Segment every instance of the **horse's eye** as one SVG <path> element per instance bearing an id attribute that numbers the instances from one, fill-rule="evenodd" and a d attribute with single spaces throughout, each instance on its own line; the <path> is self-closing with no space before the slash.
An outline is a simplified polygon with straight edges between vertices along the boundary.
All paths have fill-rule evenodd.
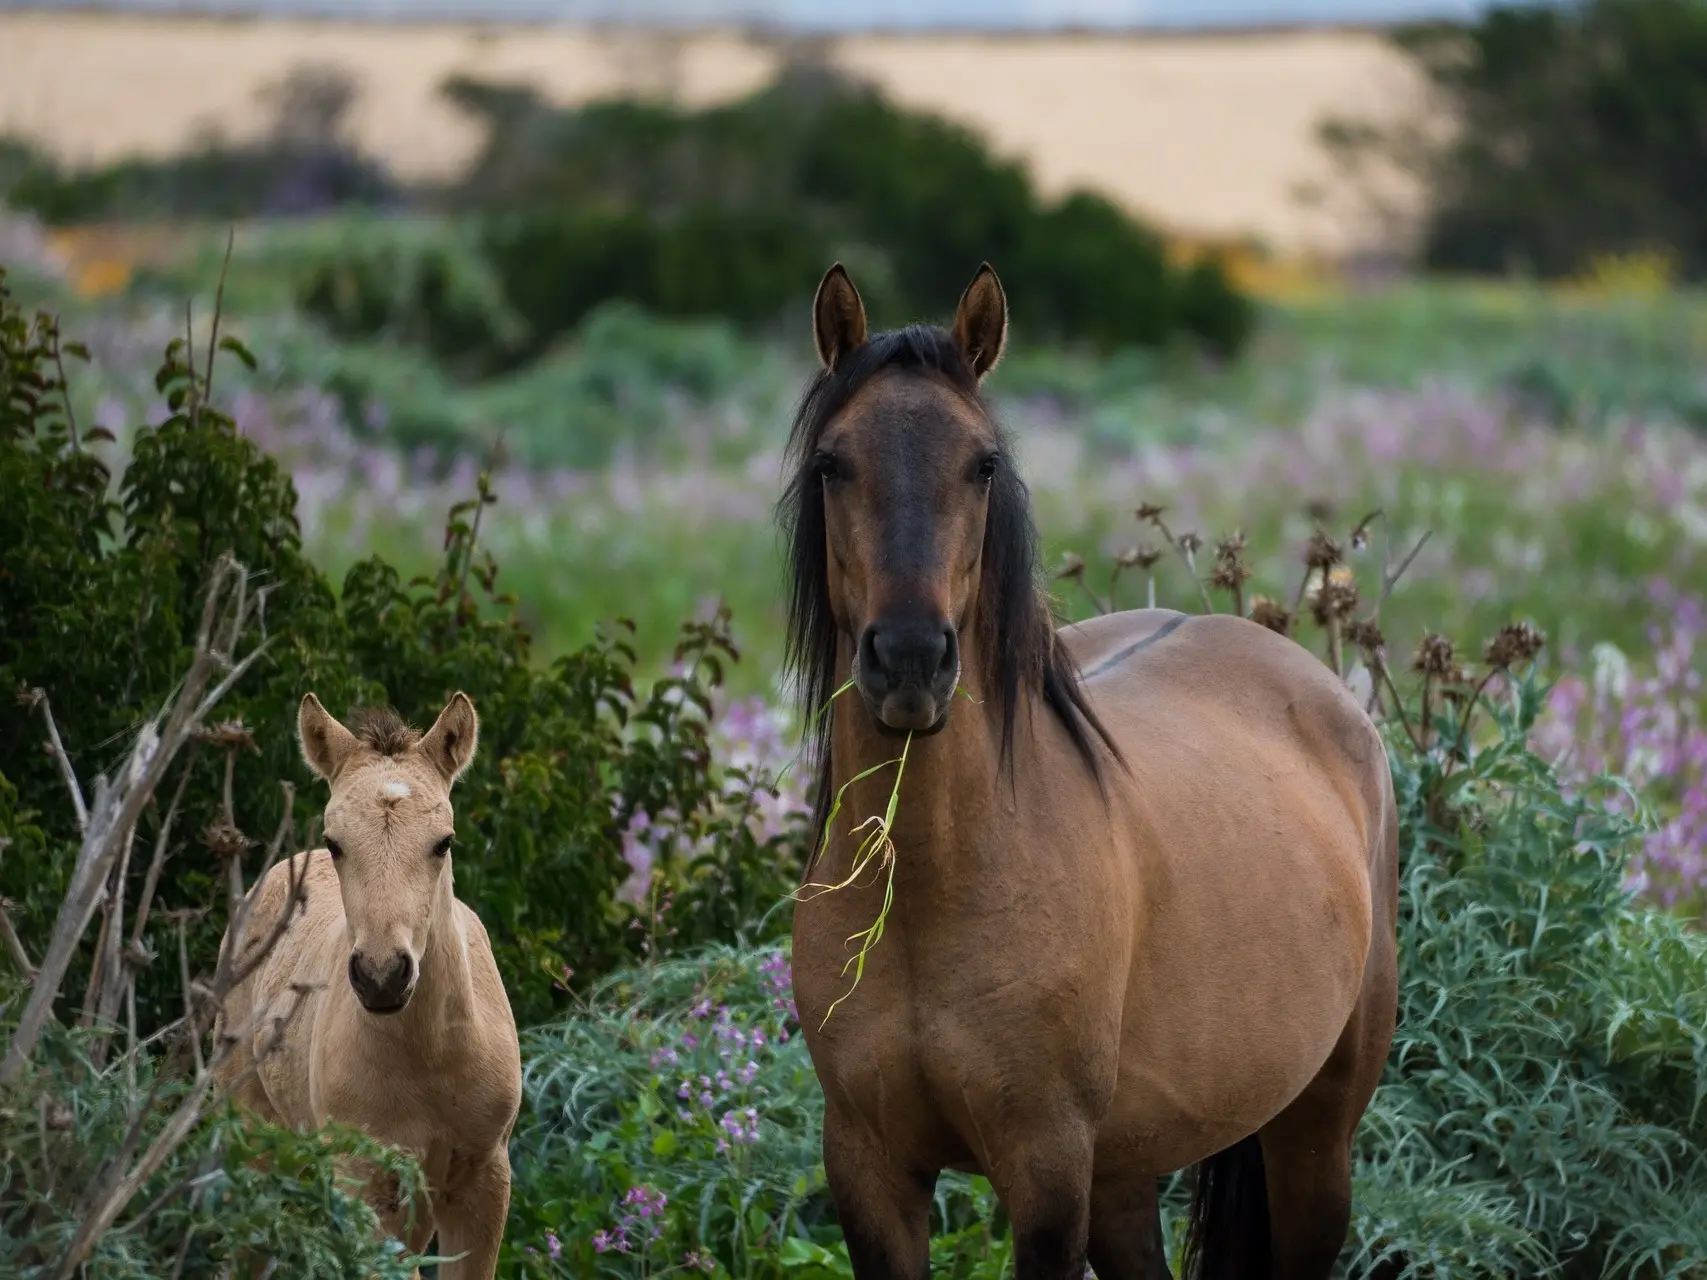
<path id="1" fill-rule="evenodd" d="M 977 477 L 982 481 L 989 481 L 994 477 L 999 463 L 999 455 L 992 453 L 980 462 L 977 472 Z"/>
<path id="2" fill-rule="evenodd" d="M 325 845 L 330 855 L 334 860 L 341 859 L 343 855 L 343 851 L 341 845 L 336 841 L 329 838 L 325 841 Z"/>
<path id="3" fill-rule="evenodd" d="M 441 858 L 449 854 L 454 838 L 450 836 L 446 836 L 437 843 L 433 850 L 433 856 Z"/>
<path id="4" fill-rule="evenodd" d="M 839 467 L 838 460 L 832 455 L 825 453 L 821 453 L 815 456 L 813 466 L 819 477 L 824 480 L 833 480 L 839 476 Z"/>

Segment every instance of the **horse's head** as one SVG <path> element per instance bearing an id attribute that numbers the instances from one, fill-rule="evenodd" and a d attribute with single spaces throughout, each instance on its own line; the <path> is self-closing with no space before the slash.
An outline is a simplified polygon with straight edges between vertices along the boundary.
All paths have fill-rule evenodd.
<path id="1" fill-rule="evenodd" d="M 822 539 L 819 549 L 798 548 L 821 565 L 823 601 L 837 630 L 850 642 L 854 682 L 871 714 L 889 731 L 931 732 L 946 723 L 961 676 L 963 652 L 981 607 L 1000 602 L 982 599 L 987 558 L 1007 551 L 1001 540 L 1011 531 L 1030 538 L 1023 491 L 1004 454 L 1004 442 L 979 393 L 979 382 L 999 359 L 1006 335 L 1007 305 L 1001 285 L 989 265 L 982 266 L 961 298 L 952 332 L 921 326 L 869 338 L 863 302 L 839 263 L 823 279 L 814 302 L 814 337 L 824 368 L 808 397 L 796 438 L 802 471 L 795 488 L 804 515 L 796 534 Z M 1031 603 L 1029 544 L 1021 583 L 989 583 L 992 593 L 1018 587 Z"/>
<path id="2" fill-rule="evenodd" d="M 325 813 L 325 842 L 338 876 L 349 938 L 348 977 L 357 997 L 368 1011 L 381 1014 L 402 1011 L 413 994 L 431 929 L 451 922 L 435 920 L 435 912 L 454 901 L 450 891 L 450 851 L 455 830 L 449 788 L 475 755 L 479 724 L 472 701 L 461 692 L 454 695 L 426 735 L 417 735 L 390 712 L 370 712 L 356 718 L 354 733 L 329 714 L 311 692 L 304 697 L 299 712 L 299 736 L 305 760 L 332 787 Z"/>

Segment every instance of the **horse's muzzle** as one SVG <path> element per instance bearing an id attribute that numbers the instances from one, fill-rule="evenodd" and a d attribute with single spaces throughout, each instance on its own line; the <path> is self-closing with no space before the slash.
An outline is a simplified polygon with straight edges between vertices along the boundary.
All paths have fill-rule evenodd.
<path id="1" fill-rule="evenodd" d="M 350 984 L 366 1011 L 377 1014 L 399 1013 L 408 1003 L 414 988 L 416 974 L 413 960 L 406 952 L 397 951 L 385 962 L 377 964 L 359 952 L 351 952 L 348 968 Z"/>
<path id="2" fill-rule="evenodd" d="M 910 619 L 869 624 L 860 638 L 857 684 L 869 708 L 882 726 L 894 732 L 930 733 L 944 725 L 959 675 L 958 636 L 953 626 L 926 619 Z"/>

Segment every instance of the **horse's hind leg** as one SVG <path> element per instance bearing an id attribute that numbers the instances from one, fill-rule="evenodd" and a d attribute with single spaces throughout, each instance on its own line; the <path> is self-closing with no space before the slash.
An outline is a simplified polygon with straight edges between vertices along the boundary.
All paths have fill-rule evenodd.
<path id="1" fill-rule="evenodd" d="M 1091 1191 L 1088 1258 L 1098 1280 L 1171 1280 L 1161 1226 L 1157 1183 L 1155 1177 L 1114 1177 L 1105 1175 L 1093 1178 Z"/>
<path id="2" fill-rule="evenodd" d="M 856 1280 L 928 1280 L 930 1269 L 929 1244 L 929 1214 L 934 1177 L 897 1165 L 879 1138 L 857 1120 L 843 1119 L 832 1105 L 825 1110 L 823 1148 L 826 1174 Z"/>
<path id="3" fill-rule="evenodd" d="M 1273 1280 L 1328 1280 L 1344 1244 L 1351 1220 L 1351 1153 L 1357 1127 L 1378 1083 L 1391 1041 L 1396 1003 L 1396 978 L 1392 975 L 1390 941 L 1386 965 L 1372 959 L 1372 979 L 1328 1062 L 1298 1098 L 1259 1132 L 1268 1199 Z"/>

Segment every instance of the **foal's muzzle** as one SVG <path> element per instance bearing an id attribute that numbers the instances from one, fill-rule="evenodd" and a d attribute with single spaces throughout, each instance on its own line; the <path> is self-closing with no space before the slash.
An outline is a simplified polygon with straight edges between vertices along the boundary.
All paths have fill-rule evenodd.
<path id="1" fill-rule="evenodd" d="M 958 637 L 955 628 L 941 621 L 921 618 L 873 623 L 865 628 L 860 640 L 857 682 L 862 695 L 879 722 L 892 731 L 933 732 L 945 723 L 959 675 Z"/>
<path id="2" fill-rule="evenodd" d="M 415 985 L 416 975 L 414 962 L 406 952 L 399 951 L 377 962 L 357 950 L 350 954 L 348 969 L 351 986 L 365 1009 L 374 1014 L 389 1014 L 401 1011 L 408 1003 Z"/>

